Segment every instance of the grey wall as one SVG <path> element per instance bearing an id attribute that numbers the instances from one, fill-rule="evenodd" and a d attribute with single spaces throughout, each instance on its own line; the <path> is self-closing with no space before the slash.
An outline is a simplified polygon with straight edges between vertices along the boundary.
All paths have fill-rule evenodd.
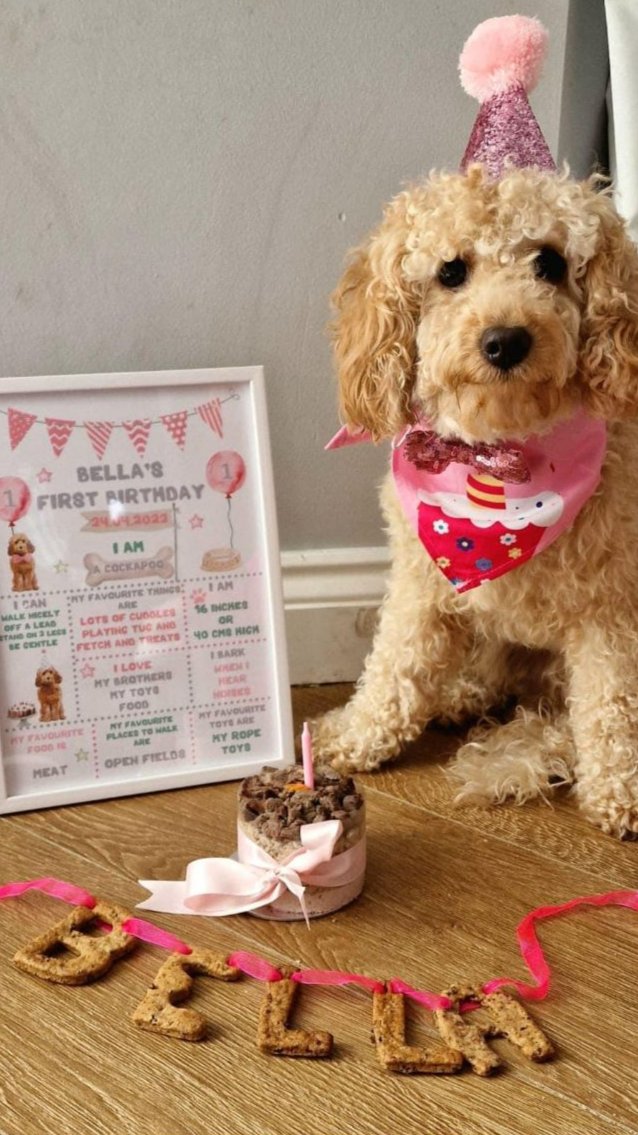
<path id="1" fill-rule="evenodd" d="M 477 109 L 461 91 L 455 74 L 459 49 L 477 21 L 512 11 L 510 0 L 114 0 L 3 0 L 0 12 L 0 370 L 4 375 L 259 364 L 266 367 L 282 547 L 290 549 L 382 543 L 374 488 L 386 464 L 384 452 L 359 449 L 325 456 L 321 447 L 337 425 L 330 353 L 324 330 L 328 296 L 338 277 L 345 252 L 374 224 L 386 199 L 433 166 L 457 167 Z M 550 56 L 533 104 L 550 146 L 584 172 L 599 128 L 606 73 L 599 0 L 516 0 L 515 10 L 540 17 L 552 32 Z M 572 76 L 588 76 L 586 106 L 577 81 L 570 95 Z M 569 26 L 570 7 L 581 9 L 577 24 Z"/>

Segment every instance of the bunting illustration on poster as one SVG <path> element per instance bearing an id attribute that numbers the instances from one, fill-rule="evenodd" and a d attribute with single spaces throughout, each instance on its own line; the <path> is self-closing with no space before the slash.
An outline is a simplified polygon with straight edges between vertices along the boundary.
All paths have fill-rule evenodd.
<path id="1" fill-rule="evenodd" d="M 147 780 L 190 775 L 200 780 L 243 775 L 250 765 L 281 760 L 281 700 L 288 695 L 287 682 L 277 689 L 283 645 L 276 642 L 271 562 L 279 566 L 264 502 L 263 421 L 257 419 L 253 379 L 232 380 L 233 372 L 205 371 L 190 385 L 187 372 L 169 386 L 165 376 L 143 376 L 143 388 L 136 391 L 134 380 L 109 389 L 109 376 L 94 376 L 90 391 L 64 389 L 64 397 L 47 387 L 17 394 L 15 379 L 0 392 L 0 416 L 6 417 L 8 433 L 4 468 L 0 461 L 0 519 L 8 523 L 9 555 L 0 571 L 0 795 L 25 797 L 83 785 L 105 795 L 109 784 L 130 784 L 129 792 Z M 34 705 L 34 674 L 42 657 L 35 701 L 46 709 L 37 716 Z M 262 374 L 255 368 L 244 368 L 243 375 Z"/>
<path id="2" fill-rule="evenodd" d="M 184 409 L 161 415 L 157 420 L 137 418 L 118 422 L 108 421 L 85 421 L 47 416 L 41 418 L 36 414 L 10 406 L 0 411 L 7 418 L 9 443 L 12 451 L 19 447 L 35 424 L 44 425 L 55 457 L 61 456 L 73 432 L 80 429 L 84 431 L 97 457 L 102 460 L 114 430 L 120 429 L 126 434 L 139 457 L 145 456 L 152 427 L 161 424 L 178 447 L 185 450 L 189 418 L 197 416 L 211 428 L 219 437 L 223 439 L 222 399 L 216 397 L 190 410 Z M 228 398 L 236 398 L 232 393 Z"/>

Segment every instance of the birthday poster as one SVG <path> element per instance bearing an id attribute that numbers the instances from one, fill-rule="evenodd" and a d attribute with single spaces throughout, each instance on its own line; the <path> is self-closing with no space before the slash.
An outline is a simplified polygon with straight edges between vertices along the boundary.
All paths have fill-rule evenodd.
<path id="1" fill-rule="evenodd" d="M 267 501 L 270 470 L 263 467 L 265 420 L 257 421 L 254 371 L 242 370 L 130 376 L 90 376 L 90 390 L 64 379 L 65 389 L 22 390 L 27 380 L 4 381 L 0 395 L 0 523 L 6 551 L 0 566 L 0 725 L 6 798 L 57 794 L 80 799 L 154 787 L 242 776 L 265 763 L 280 763 L 287 716 L 282 700 L 288 697 L 280 602 L 274 512 Z"/>

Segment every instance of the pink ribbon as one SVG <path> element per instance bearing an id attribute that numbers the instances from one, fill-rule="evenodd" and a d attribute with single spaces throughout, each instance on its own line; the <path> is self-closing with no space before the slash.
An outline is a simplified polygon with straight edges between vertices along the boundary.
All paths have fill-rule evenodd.
<path id="1" fill-rule="evenodd" d="M 89 892 L 74 885 L 52 877 L 44 877 L 24 882 L 13 882 L 0 886 L 0 899 L 18 897 L 30 890 L 36 890 L 75 905 L 80 905 L 92 909 L 98 900 Z"/>
<path id="2" fill-rule="evenodd" d="M 166 931 L 142 919 L 130 918 L 122 922 L 122 931 L 144 942 L 186 955 L 192 954 L 192 948 L 187 943 Z"/>
<path id="3" fill-rule="evenodd" d="M 545 958 L 535 930 L 535 922 L 562 915 L 578 907 L 588 905 L 599 907 L 612 905 L 638 910 L 638 891 L 618 891 L 575 898 L 564 903 L 536 908 L 522 919 L 515 931 L 522 957 L 535 982 L 532 986 L 515 979 L 504 977 L 492 979 L 483 986 L 484 992 L 491 993 L 505 986 L 513 986 L 524 999 L 543 1000 L 549 992 L 551 970 Z"/>
<path id="4" fill-rule="evenodd" d="M 261 981 L 274 982 L 282 980 L 282 973 L 265 959 L 246 951 L 236 951 L 227 957 L 227 964 L 238 969 L 246 975 Z"/>
<path id="5" fill-rule="evenodd" d="M 330 970 L 305 969 L 293 972 L 290 979 L 301 984 L 329 986 L 342 986 L 348 984 L 355 984 L 371 992 L 382 992 L 386 989 L 384 983 L 375 979 L 362 975 L 342 971 Z"/>
<path id="6" fill-rule="evenodd" d="M 535 923 L 562 915 L 582 906 L 620 906 L 638 911 L 638 891 L 617 891 L 575 898 L 564 903 L 536 908 L 522 919 L 516 930 L 520 952 L 535 983 L 531 985 L 516 979 L 505 977 L 492 979 L 481 987 L 486 994 L 508 986 L 514 987 L 524 999 L 543 1000 L 549 992 L 551 971 L 537 937 Z M 304 880 L 310 883 L 321 877 L 321 885 L 341 885 L 348 881 L 348 873 L 361 871 L 362 865 L 355 854 L 360 844 L 331 860 L 319 857 L 332 850 L 341 832 L 340 820 L 301 827 L 302 846 L 288 858 L 287 863 L 294 861 L 302 890 L 300 900 L 303 904 Z M 28 881 L 10 883 L 0 886 L 0 900 L 20 896 L 30 890 L 37 890 L 75 905 L 82 905 L 92 909 L 98 900 L 91 893 L 72 884 L 49 876 Z M 305 969 L 293 972 L 292 979 L 300 983 L 334 986 L 356 984 L 372 992 L 382 992 L 386 987 L 382 981 L 342 971 Z M 186 954 L 193 951 L 185 942 L 143 920 L 131 918 L 122 923 L 125 931 L 147 942 Z M 244 951 L 237 951 L 228 958 L 229 964 L 262 981 L 280 981 L 282 973 L 264 959 Z M 390 992 L 403 994 L 431 1010 L 451 1008 L 450 998 L 428 991 L 414 989 L 398 977 L 386 984 Z M 251 855 L 260 852 L 271 866 L 261 866 L 262 876 L 253 876 L 262 888 L 266 886 L 264 873 L 273 876 L 267 885 L 273 889 L 269 897 L 240 908 L 245 910 L 272 900 L 274 892 L 281 894 L 287 885 L 277 873 L 283 867 L 247 839 Z M 148 888 L 180 888 L 182 893 L 189 882 L 184 883 L 143 883 Z M 331 827 L 338 829 L 317 840 L 303 834 Z M 337 882 L 326 883 L 326 870 L 335 863 Z M 236 867 L 246 866 L 230 860 L 201 860 L 194 863 L 232 864 Z M 209 899 L 214 903 L 225 896 L 204 894 L 192 896 L 206 903 Z M 462 1012 L 479 1007 L 473 1001 L 464 1001 L 459 1007 Z M 178 913 L 210 913 L 205 910 L 186 907 Z M 151 906 L 155 896 L 139 906 Z M 241 897 L 236 894 L 225 897 L 240 901 Z M 236 913 L 233 909 L 213 913 Z"/>
<path id="7" fill-rule="evenodd" d="M 287 889 L 297 898 L 308 923 L 304 896 L 306 884 L 329 887 L 346 885 L 359 876 L 365 863 L 364 840 L 333 858 L 334 848 L 343 830 L 340 819 L 300 826 L 300 846 L 282 861 L 277 861 L 247 836 L 242 829 L 238 830 L 238 861 L 226 858 L 197 859 L 187 866 L 185 881 L 138 880 L 151 893 L 151 897 L 138 904 L 139 908 L 178 914 L 195 914 L 209 916 L 225 916 L 257 909 L 277 900 Z"/>
<path id="8" fill-rule="evenodd" d="M 448 1009 L 452 1007 L 452 1001 L 447 997 L 427 991 L 419 991 L 407 984 L 402 979 L 396 978 L 388 981 L 388 991 L 392 993 L 401 994 L 408 997 L 418 1003 L 433 1011 L 443 1009 Z"/>

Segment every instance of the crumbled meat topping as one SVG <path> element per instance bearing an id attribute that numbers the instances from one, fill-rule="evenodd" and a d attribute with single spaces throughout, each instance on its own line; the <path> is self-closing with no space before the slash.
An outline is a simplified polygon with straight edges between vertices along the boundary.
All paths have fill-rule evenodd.
<path id="1" fill-rule="evenodd" d="M 362 807 L 363 799 L 351 777 L 343 777 L 330 768 L 315 768 L 315 786 L 313 790 L 299 791 L 299 785 L 303 783 L 303 769 L 300 764 L 283 769 L 276 769 L 266 766 L 259 774 L 243 779 L 239 794 L 240 816 L 243 821 L 253 824 L 260 833 L 270 838 L 283 841 L 298 840 L 301 825 L 333 819 L 345 822 Z"/>

